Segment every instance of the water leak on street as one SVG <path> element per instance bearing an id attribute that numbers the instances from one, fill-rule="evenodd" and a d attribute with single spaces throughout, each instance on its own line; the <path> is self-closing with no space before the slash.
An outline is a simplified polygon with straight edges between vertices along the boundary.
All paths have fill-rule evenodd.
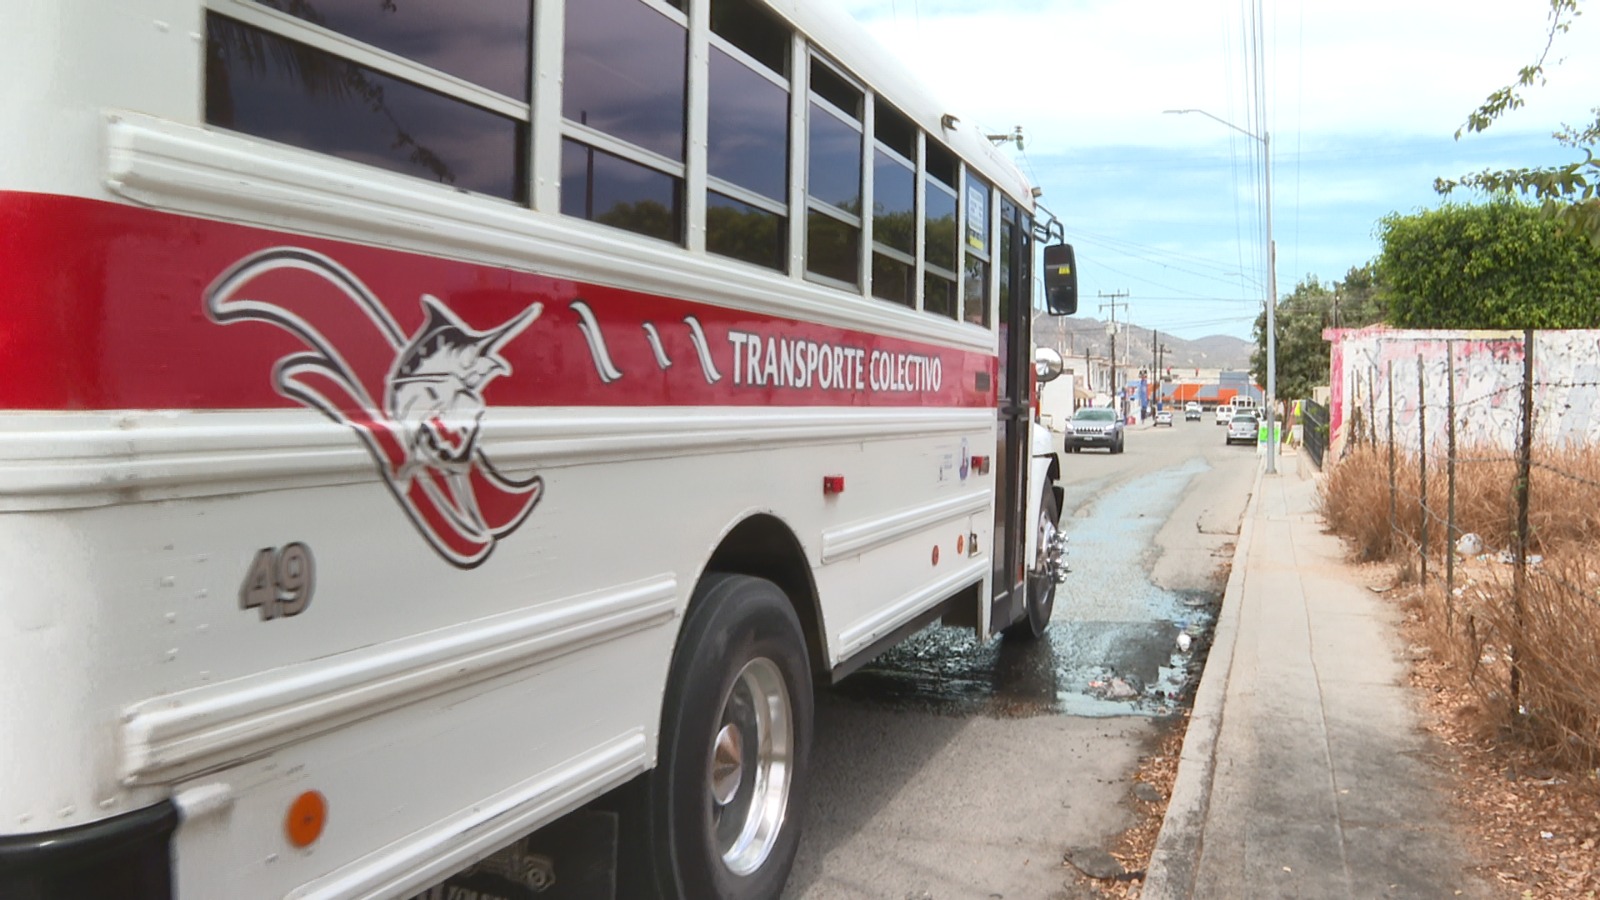
<path id="1" fill-rule="evenodd" d="M 1148 574 L 1156 553 L 1155 537 L 1192 479 L 1210 469 L 1204 460 L 1196 457 L 1181 465 L 1157 471 L 1106 490 L 1083 515 L 1071 512 L 1083 499 L 1069 496 L 1061 527 L 1069 536 L 1072 571 L 1058 590 L 1052 621 L 1043 640 L 1032 642 L 997 641 L 979 644 L 968 629 L 930 627 L 902 643 L 840 684 L 835 691 L 854 700 L 959 715 L 1029 716 L 1054 713 L 1081 716 L 1164 716 L 1191 698 L 1205 661 L 1221 593 L 1168 591 L 1152 584 Z"/>

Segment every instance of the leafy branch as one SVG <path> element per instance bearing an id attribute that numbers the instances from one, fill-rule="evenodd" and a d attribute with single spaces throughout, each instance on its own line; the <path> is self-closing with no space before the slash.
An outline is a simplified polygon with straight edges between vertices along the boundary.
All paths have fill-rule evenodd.
<path id="1" fill-rule="evenodd" d="M 1580 131 L 1567 126 L 1553 136 L 1562 144 L 1581 151 L 1584 157 L 1561 166 L 1492 170 L 1485 170 L 1456 179 L 1435 179 L 1435 190 L 1441 194 L 1447 195 L 1457 188 L 1475 189 L 1491 194 L 1513 194 L 1539 201 L 1545 213 L 1554 217 L 1565 228 L 1584 233 L 1600 245 L 1600 160 L 1595 157 L 1594 147 L 1600 140 L 1600 106 L 1593 110 L 1596 120 Z"/>
<path id="2" fill-rule="evenodd" d="M 1551 0 L 1550 26 L 1546 44 L 1536 62 L 1521 69 L 1515 82 L 1493 92 L 1478 109 L 1469 115 L 1467 122 L 1456 131 L 1454 136 L 1458 141 L 1465 133 L 1482 132 L 1506 112 L 1524 106 L 1524 101 L 1519 89 L 1546 84 L 1545 64 L 1554 45 L 1557 36 L 1568 32 L 1573 18 L 1581 14 L 1577 0 Z"/>
<path id="3" fill-rule="evenodd" d="M 1440 195 L 1448 195 L 1458 188 L 1476 189 L 1491 194 L 1516 195 L 1538 201 L 1544 213 L 1554 218 L 1562 228 L 1587 235 L 1596 245 L 1600 245 L 1600 161 L 1595 160 L 1594 147 L 1600 140 L 1600 107 L 1595 107 L 1595 120 L 1580 130 L 1566 124 L 1553 137 L 1564 146 L 1582 151 L 1583 158 L 1560 166 L 1495 170 L 1489 169 L 1455 179 L 1435 179 L 1434 188 Z M 1515 82 L 1491 93 L 1482 105 L 1470 114 L 1466 123 L 1455 131 L 1457 141 L 1465 134 L 1482 132 L 1506 113 L 1524 105 L 1522 89 L 1546 84 L 1546 65 L 1558 36 L 1569 32 L 1573 19 L 1580 15 L 1579 0 L 1550 0 L 1550 24 L 1545 45 L 1536 62 L 1521 69 Z"/>

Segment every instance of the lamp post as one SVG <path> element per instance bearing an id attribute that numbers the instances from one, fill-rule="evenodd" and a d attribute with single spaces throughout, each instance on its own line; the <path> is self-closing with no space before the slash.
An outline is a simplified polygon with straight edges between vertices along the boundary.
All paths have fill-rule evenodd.
<path id="1" fill-rule="evenodd" d="M 1275 271 L 1275 246 L 1273 241 L 1271 187 L 1272 177 L 1270 161 L 1270 133 L 1264 129 L 1260 136 L 1202 109 L 1175 109 L 1163 111 L 1169 114 L 1183 114 L 1196 113 L 1212 119 L 1262 144 L 1265 176 L 1264 198 L 1265 206 L 1267 285 L 1266 313 L 1267 365 L 1266 403 L 1267 415 L 1267 429 L 1266 474 L 1276 474 L 1277 437 L 1275 424 L 1276 384 L 1276 347 L 1275 324 L 1276 288 Z"/>

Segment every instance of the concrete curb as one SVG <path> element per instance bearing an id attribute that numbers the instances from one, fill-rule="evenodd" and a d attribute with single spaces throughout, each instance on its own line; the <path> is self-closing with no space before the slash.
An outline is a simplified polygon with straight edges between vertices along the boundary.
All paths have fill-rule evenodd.
<path id="1" fill-rule="evenodd" d="M 1250 500 L 1244 514 L 1211 646 L 1183 740 L 1177 776 L 1147 869 L 1141 900 L 1165 900 L 1191 897 L 1194 888 L 1215 766 L 1216 743 L 1224 715 L 1224 702 L 1237 640 L 1245 570 L 1264 473 L 1264 463 L 1258 466 Z"/>

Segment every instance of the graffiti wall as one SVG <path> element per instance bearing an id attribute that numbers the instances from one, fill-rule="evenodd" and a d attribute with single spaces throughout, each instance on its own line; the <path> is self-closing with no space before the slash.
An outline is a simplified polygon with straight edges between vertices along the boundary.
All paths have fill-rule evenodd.
<path id="1" fill-rule="evenodd" d="M 1349 441 L 1370 438 L 1386 442 L 1392 418 L 1395 439 L 1401 446 L 1415 448 L 1425 438 L 1430 451 L 1444 452 L 1450 418 L 1455 418 L 1457 446 L 1514 450 L 1520 433 L 1525 354 L 1521 332 L 1392 330 L 1371 328 L 1327 330 L 1323 336 L 1331 342 L 1330 430 L 1334 458 L 1342 456 Z M 1532 342 L 1534 441 L 1552 446 L 1600 442 L 1600 330 L 1536 331 Z"/>

